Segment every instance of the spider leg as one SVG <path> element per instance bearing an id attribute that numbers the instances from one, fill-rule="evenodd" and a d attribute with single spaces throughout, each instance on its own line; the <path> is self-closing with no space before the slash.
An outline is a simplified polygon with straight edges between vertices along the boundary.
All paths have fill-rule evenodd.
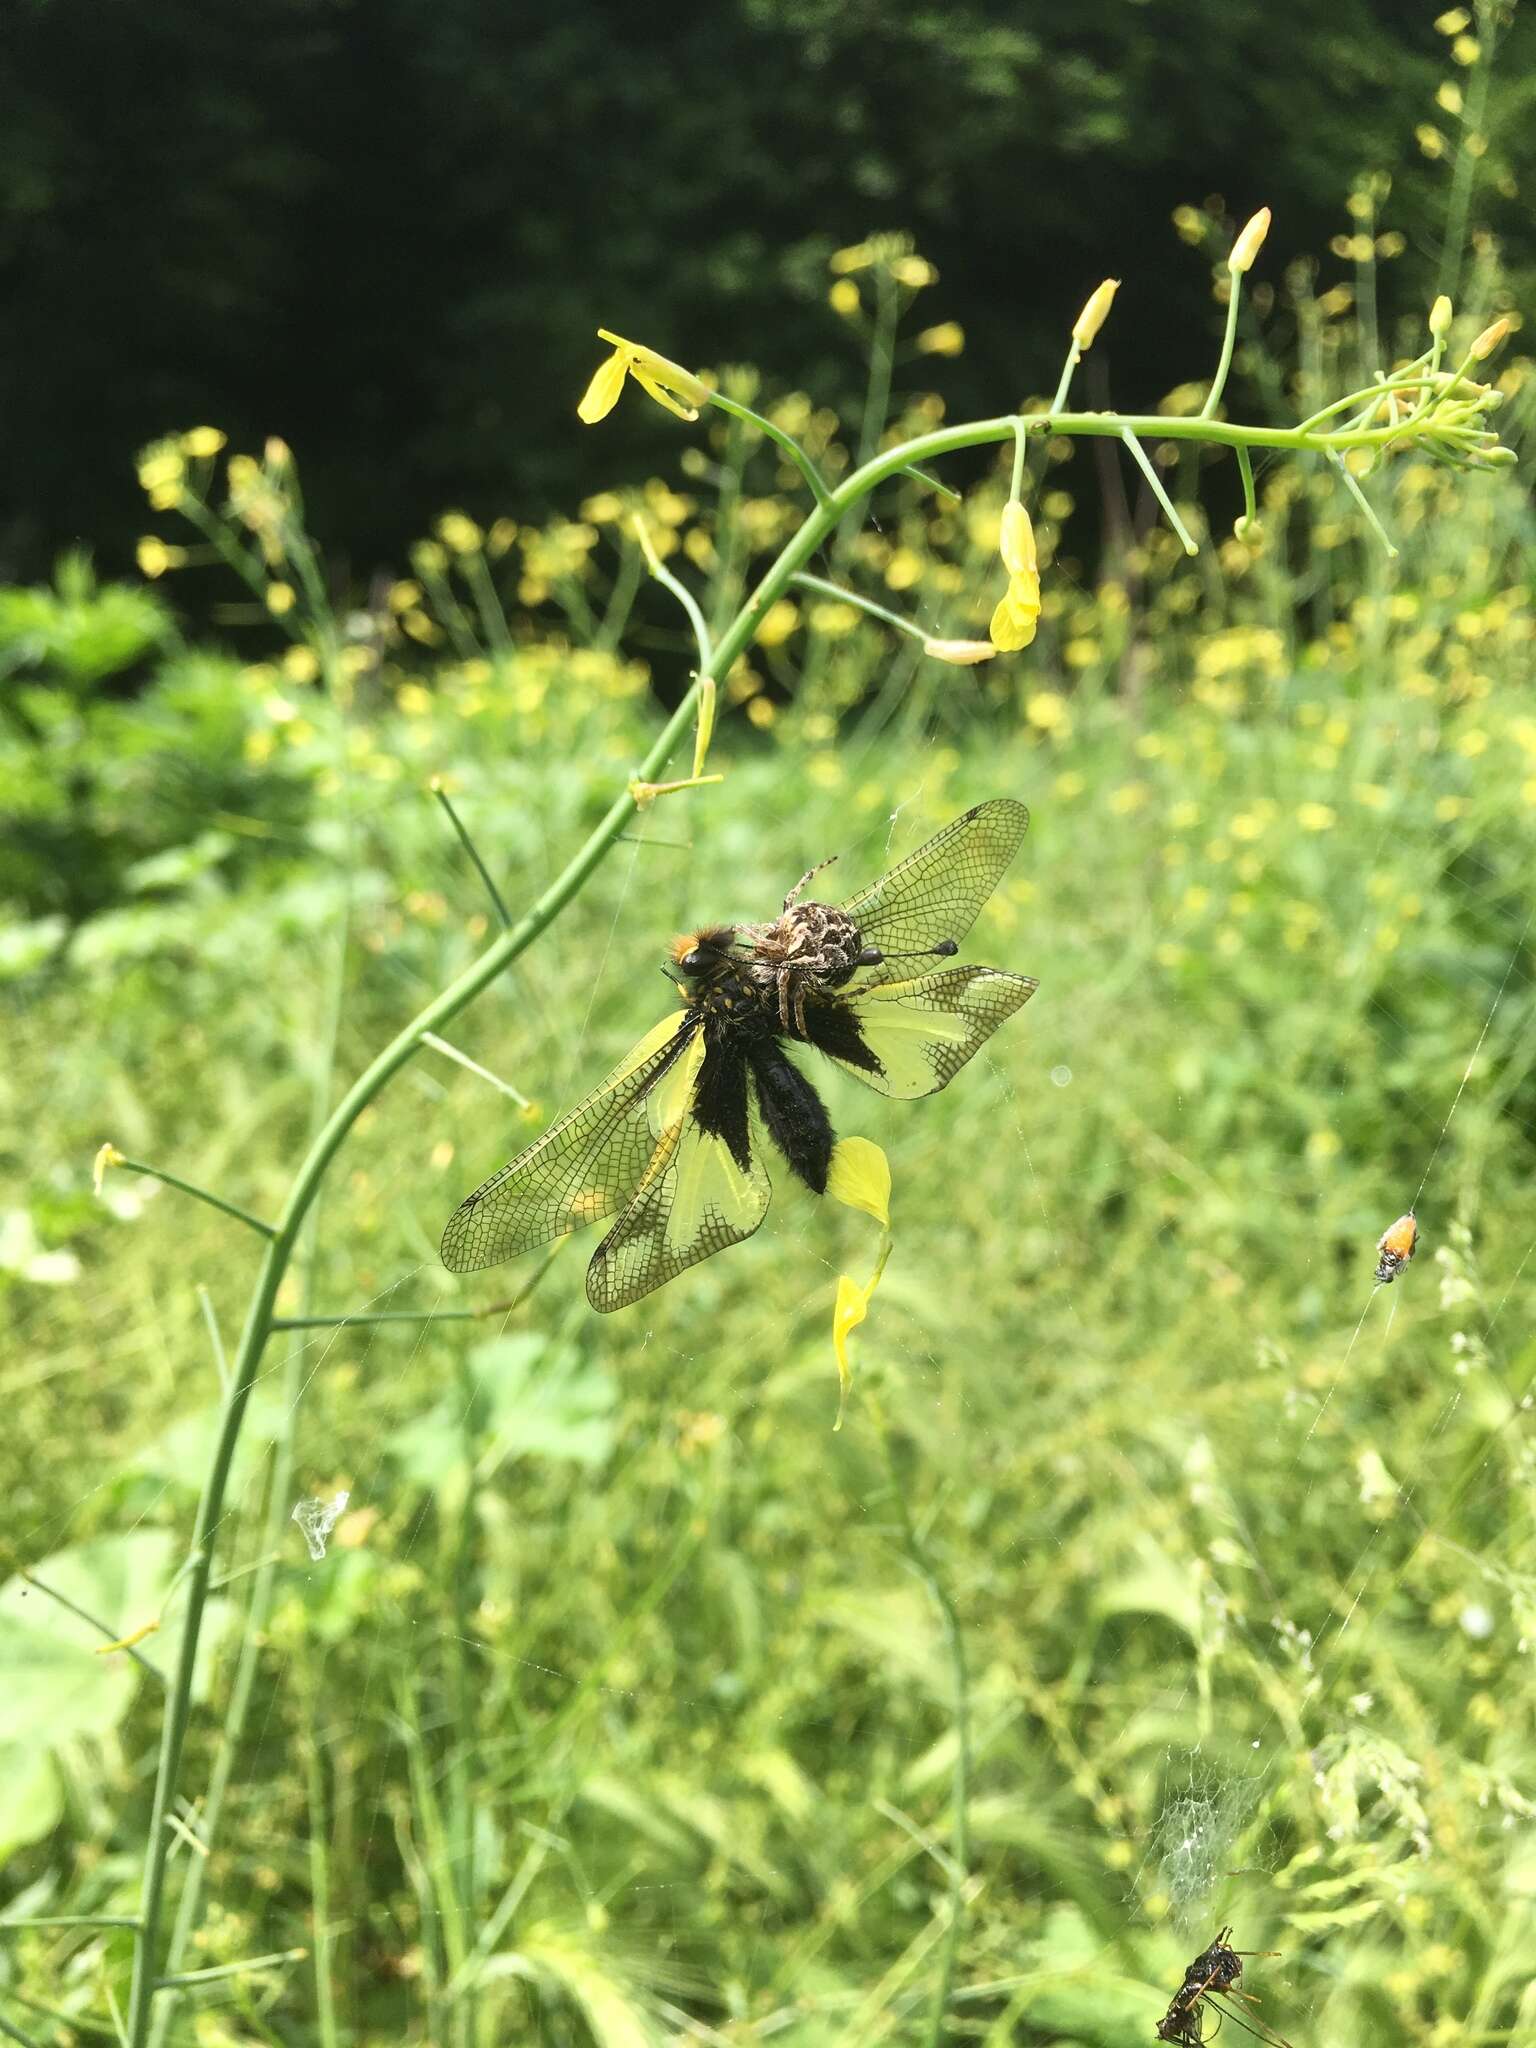
<path id="1" fill-rule="evenodd" d="M 783 909 L 787 911 L 793 907 L 810 881 L 819 873 L 832 864 L 837 856 L 831 856 L 806 872 L 784 899 Z"/>

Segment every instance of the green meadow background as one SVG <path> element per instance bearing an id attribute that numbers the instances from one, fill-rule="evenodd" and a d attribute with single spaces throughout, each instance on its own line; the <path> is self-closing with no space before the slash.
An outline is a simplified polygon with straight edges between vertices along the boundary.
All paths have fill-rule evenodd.
<path id="1" fill-rule="evenodd" d="M 725 681 L 710 784 L 656 800 L 551 929 L 453 1025 L 451 1054 L 426 1050 L 369 1109 L 330 1175 L 282 1314 L 424 1315 L 279 1335 L 263 1359 L 221 1534 L 171 1858 L 183 1985 L 160 2006 L 166 2042 L 619 2048 L 1149 2042 L 1193 1955 L 1230 1924 L 1262 2027 L 1303 2044 L 1536 2043 L 1536 1554 L 1533 924 L 1536 824 L 1530 509 L 1522 473 L 1465 477 L 1407 457 L 1364 480 L 1399 553 L 1390 560 L 1322 466 L 1260 466 L 1261 535 L 1235 539 L 1232 465 L 1183 453 L 1163 474 L 1202 551 L 1186 560 L 1125 466 L 1052 442 L 1030 478 L 1046 601 L 1035 646 L 976 668 L 947 668 L 846 605 L 801 592 Z M 800 516 L 793 477 L 749 431 L 711 416 L 556 512 L 449 504 L 414 548 L 365 579 L 317 532 L 314 586 L 251 599 L 220 557 L 301 508 L 285 456 L 186 419 L 148 457 L 137 574 L 67 550 L 51 578 L 1 590 L 0 1293 L 0 1922 L 0 2007 L 7 2040 L 112 2042 L 126 1974 L 134 1915 L 184 1557 L 257 1251 L 243 1225 L 126 1166 L 91 1180 L 102 1142 L 271 1217 L 315 1126 L 363 1064 L 488 941 L 491 906 L 431 792 L 439 777 L 514 913 L 540 894 L 633 771 L 687 677 L 690 643 L 640 562 L 634 512 L 718 623 Z M 1031 806 L 1032 829 L 965 953 L 1040 978 L 1039 994 L 940 1097 L 904 1105 L 821 1075 L 839 1132 L 874 1138 L 893 1167 L 893 1252 L 864 1324 L 842 1430 L 831 1320 L 838 1273 L 867 1277 L 878 1239 L 868 1218 L 779 1184 L 759 1235 L 614 1318 L 589 1312 L 581 1279 L 594 1240 L 458 1282 L 435 1257 L 446 1215 L 662 1015 L 667 941 L 702 920 L 766 916 L 807 866 L 835 853 L 826 893 L 847 895 L 971 803 L 1004 794 Z M 1380 290 L 1370 184 L 1339 208 L 1348 261 L 1287 277 L 1242 345 L 1236 413 L 1292 419 L 1421 341 L 1423 309 Z M 985 633 L 1006 470 L 979 469 L 955 503 L 904 479 L 820 566 L 943 636 Z M 840 420 L 766 335 L 722 378 L 840 469 L 860 440 L 943 418 L 932 347 Z M 1096 252 L 1097 269 L 1218 260 L 1227 229 L 1193 207 L 1159 247 Z M 1468 246 L 1467 336 L 1509 296 L 1488 236 Z M 1421 1250 L 1396 1286 L 1375 1289 L 1376 1239 L 1413 1207 Z M 944 319 L 939 287 L 864 303 L 909 336 Z M 1499 426 L 1522 449 L 1533 384 L 1516 335 Z M 318 1559 L 291 1514 L 348 1494 Z M 153 498 L 172 472 L 209 508 L 200 532 Z M 949 2008 L 932 2012 L 954 1933 Z"/>

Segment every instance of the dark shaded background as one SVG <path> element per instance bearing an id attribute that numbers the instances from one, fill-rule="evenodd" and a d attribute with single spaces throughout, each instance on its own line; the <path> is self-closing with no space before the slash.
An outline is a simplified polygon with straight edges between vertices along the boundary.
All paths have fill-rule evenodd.
<path id="1" fill-rule="evenodd" d="M 527 518 L 663 455 L 676 439 L 659 413 L 628 405 L 596 436 L 575 427 L 571 408 L 600 353 L 592 329 L 604 323 L 695 363 L 748 358 L 827 401 L 846 403 L 860 376 L 853 340 L 826 311 L 826 252 L 879 226 L 908 229 L 942 273 L 923 313 L 965 323 L 967 355 L 927 370 L 958 410 L 994 411 L 1053 379 L 1069 318 L 1106 271 L 1126 279 L 1112 334 L 1116 401 L 1131 406 L 1206 368 L 1213 314 L 1208 261 L 1177 241 L 1171 209 L 1219 192 L 1236 220 L 1267 201 L 1277 214 L 1267 274 L 1299 251 L 1324 255 L 1361 169 L 1408 165 L 1382 218 L 1411 239 L 1393 287 L 1427 304 L 1449 171 L 1419 158 L 1412 138 L 1449 66 L 1434 6 L 1364 0 L 1175 0 L 691 0 L 657 11 L 578 0 L 547 10 L 456 0 L 10 0 L 0 110 L 0 476 L 0 577 L 43 573 L 60 545 L 83 539 L 115 570 L 145 523 L 130 458 L 154 434 L 207 420 L 247 444 L 278 431 L 299 451 L 318 532 L 356 573 L 391 561 L 445 504 Z M 1507 43 L 1500 75 L 1521 80 L 1529 21 Z M 1504 202 L 1515 235 L 1529 234 L 1517 201 Z"/>

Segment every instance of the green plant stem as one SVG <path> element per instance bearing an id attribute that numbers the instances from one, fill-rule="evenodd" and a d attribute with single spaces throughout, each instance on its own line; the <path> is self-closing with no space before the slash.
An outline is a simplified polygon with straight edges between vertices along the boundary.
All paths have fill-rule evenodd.
<path id="1" fill-rule="evenodd" d="M 79 1915 L 49 1915 L 0 1918 L 0 1930 L 36 1927 L 95 1927 L 125 1929 L 135 1929 L 141 1924 L 135 1916 L 83 1914 Z"/>
<path id="2" fill-rule="evenodd" d="M 37 2044 L 33 2042 L 31 2038 L 0 2015 L 0 2036 L 9 2041 L 19 2044 L 19 2048 L 37 2048 Z"/>
<path id="3" fill-rule="evenodd" d="M 1222 348 L 1217 370 L 1199 417 L 1209 420 L 1214 414 L 1224 389 L 1233 357 L 1240 299 L 1242 272 L 1229 269 L 1230 288 Z"/>
<path id="4" fill-rule="evenodd" d="M 268 1239 L 276 1237 L 276 1228 L 242 1208 L 163 1169 L 118 1154 L 112 1166 L 154 1178 L 238 1220 Z"/>
<path id="5" fill-rule="evenodd" d="M 927 2048 L 938 2048 L 944 2038 L 970 1873 L 970 1852 L 968 1807 L 971 1753 L 968 1670 L 963 1635 L 955 1607 L 912 1518 L 904 1484 L 896 1466 L 888 1426 L 878 1397 L 871 1395 L 871 1403 L 907 1557 L 938 1608 L 944 1628 L 954 1687 L 955 1762 L 952 1780 L 952 1846 L 948 1916 L 943 1953 L 927 2034 Z"/>
<path id="6" fill-rule="evenodd" d="M 310 1887 L 316 2007 L 321 2048 L 337 2048 L 338 2038 L 333 1984 L 330 1921 L 329 1840 L 330 1825 L 324 1778 L 324 1762 L 320 1752 L 313 1699 L 309 1709 L 310 1729 L 305 1748 L 306 1790 L 308 1813 Z"/>
<path id="7" fill-rule="evenodd" d="M 297 1947 L 285 1951 L 273 1952 L 235 1962 L 211 1966 L 166 1977 L 160 1980 L 160 1988 L 170 1988 L 217 1981 L 304 1960 L 307 1952 L 303 1947 Z"/>
<path id="8" fill-rule="evenodd" d="M 825 506 L 830 500 L 831 494 L 815 463 L 794 438 L 763 415 L 717 392 L 710 392 L 709 403 L 737 419 L 754 425 L 786 453 L 805 479 L 818 506 Z"/>
<path id="9" fill-rule="evenodd" d="M 465 852 L 477 871 L 493 905 L 498 922 L 503 931 L 510 930 L 512 923 L 511 915 L 487 867 L 450 799 L 438 780 L 433 779 L 432 791 L 449 820 Z"/>
<path id="10" fill-rule="evenodd" d="M 1064 406 L 1075 371 L 1081 359 L 1081 352 L 1075 340 L 1069 348 L 1049 410 L 1053 415 Z"/>
<path id="11" fill-rule="evenodd" d="M 312 1329 L 401 1324 L 434 1323 L 440 1321 L 478 1320 L 495 1311 L 491 1309 L 450 1308 L 351 1314 L 273 1317 L 270 1328 L 275 1332 L 288 1332 Z"/>
<path id="12" fill-rule="evenodd" d="M 897 631 L 922 642 L 929 637 L 920 626 L 858 592 L 846 588 L 831 581 L 800 571 L 791 579 L 794 586 L 838 602 L 846 603 L 881 621 Z"/>
<path id="13" fill-rule="evenodd" d="M 1125 444 L 1136 461 L 1182 545 L 1186 554 L 1192 556 L 1198 553 L 1198 547 L 1184 525 L 1157 473 L 1155 466 L 1147 455 L 1138 438 L 1129 427 L 1124 427 L 1122 435 Z"/>
<path id="14" fill-rule="evenodd" d="M 20 1578 L 83 1623 L 98 1632 L 109 1642 L 116 1644 L 124 1632 L 103 1622 L 27 1570 L 23 1569 L 17 1574 Z M 124 1645 L 124 1653 L 130 1657 L 163 1687 L 168 1682 L 161 1669 L 144 1656 L 134 1646 Z"/>
<path id="15" fill-rule="evenodd" d="M 1379 539 L 1389 558 L 1396 558 L 1399 551 L 1390 538 L 1356 478 L 1350 473 L 1343 458 L 1336 454 L 1330 454 L 1329 459 L 1356 501 L 1369 525 Z"/>
<path id="16" fill-rule="evenodd" d="M 470 1058 L 449 1042 L 434 1034 L 423 1034 L 423 1043 L 494 1087 L 526 1111 L 532 1107 L 530 1100 L 513 1086 Z"/>
<path id="17" fill-rule="evenodd" d="M 710 632 L 701 608 L 690 590 L 666 566 L 655 549 L 642 518 L 636 513 L 635 522 L 650 574 L 675 596 L 688 618 L 694 635 L 698 659 L 698 670 L 701 677 L 714 673 L 713 652 Z"/>
<path id="18" fill-rule="evenodd" d="M 1248 449 L 1244 446 L 1239 446 L 1236 453 L 1244 494 L 1245 518 L 1249 521 L 1257 521 L 1257 511 L 1252 462 Z"/>

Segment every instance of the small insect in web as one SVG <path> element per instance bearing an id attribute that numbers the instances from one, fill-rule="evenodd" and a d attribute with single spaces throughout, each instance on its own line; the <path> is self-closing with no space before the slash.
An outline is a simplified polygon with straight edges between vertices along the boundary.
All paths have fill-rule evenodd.
<path id="1" fill-rule="evenodd" d="M 1228 2000 L 1241 1999 L 1250 2008 L 1258 2003 L 1252 1994 L 1236 1989 L 1245 1957 L 1277 1954 L 1273 1952 L 1237 1951 L 1230 1946 L 1231 1926 L 1223 1927 L 1211 1944 L 1187 1966 L 1183 1984 L 1156 2029 L 1157 2039 L 1186 2048 L 1200 2048 L 1219 2031 L 1221 2021 L 1227 2018 L 1270 2048 L 1290 2048 L 1290 2044 L 1261 2021 L 1255 2012 L 1240 2013 Z M 1217 2024 L 1207 2036 L 1205 2024 L 1208 2013 L 1216 2014 Z"/>
<path id="2" fill-rule="evenodd" d="M 1392 1284 L 1414 1256 L 1419 1238 L 1415 1215 L 1410 1211 L 1393 1223 L 1377 1243 L 1378 1259 L 1374 1277 L 1378 1284 Z"/>
<path id="3" fill-rule="evenodd" d="M 665 969 L 685 1005 L 650 1032 L 593 1093 L 466 1199 L 450 1218 L 442 1242 L 442 1262 L 455 1273 L 479 1270 L 617 1213 L 588 1268 L 587 1298 L 602 1313 L 631 1304 L 707 1257 L 749 1237 L 762 1222 L 772 1196 L 761 1141 L 765 1134 L 792 1172 L 816 1194 L 826 1190 L 835 1136 L 826 1106 L 786 1049 L 803 1043 L 889 1098 L 914 1099 L 940 1090 L 1038 987 L 1034 979 L 984 966 L 923 966 L 953 956 L 1017 851 L 1029 822 L 1023 804 L 1002 798 L 975 806 L 842 906 L 801 900 L 814 868 L 788 893 L 779 916 L 764 923 L 711 926 L 676 941 Z"/>

